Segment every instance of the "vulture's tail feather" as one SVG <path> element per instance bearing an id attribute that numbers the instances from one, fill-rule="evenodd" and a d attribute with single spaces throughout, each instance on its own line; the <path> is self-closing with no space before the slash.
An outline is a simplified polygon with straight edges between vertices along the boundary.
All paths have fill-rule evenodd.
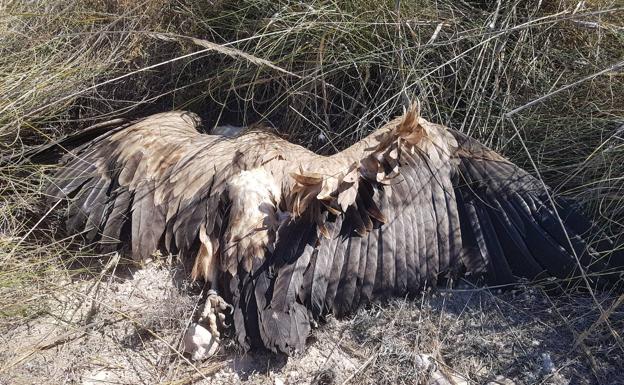
<path id="1" fill-rule="evenodd" d="M 257 304 L 255 300 L 255 289 L 250 275 L 246 273 L 242 273 L 234 276 L 229 276 L 228 288 L 227 291 L 231 296 L 230 300 L 233 307 L 233 318 L 236 340 L 239 346 L 245 350 L 249 350 L 252 347 L 261 346 L 260 333 L 258 327 Z"/>
<path id="2" fill-rule="evenodd" d="M 315 250 L 314 245 L 317 237 L 316 226 L 311 225 L 307 220 L 289 220 L 278 228 L 274 251 L 263 261 L 258 258 L 254 258 L 251 274 L 246 274 L 242 281 L 235 290 L 239 290 L 240 294 L 235 296 L 235 321 L 239 342 L 244 340 L 247 346 L 263 346 L 274 352 L 279 352 L 291 355 L 303 351 L 310 329 L 310 322 L 307 308 L 301 299 L 301 292 L 305 272 Z"/>

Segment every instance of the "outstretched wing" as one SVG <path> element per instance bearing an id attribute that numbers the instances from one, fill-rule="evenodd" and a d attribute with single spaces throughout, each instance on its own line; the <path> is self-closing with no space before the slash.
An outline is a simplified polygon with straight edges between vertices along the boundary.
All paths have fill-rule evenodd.
<path id="1" fill-rule="evenodd" d="M 311 202 L 305 205 L 307 212 L 317 211 L 307 223 L 315 231 L 311 240 L 305 225 L 305 214 L 287 224 L 283 232 L 300 234 L 276 245 L 270 275 L 258 278 L 264 282 L 257 296 L 264 295 L 261 305 L 270 316 L 260 317 L 260 327 L 274 332 L 262 337 L 264 344 L 274 350 L 288 353 L 302 349 L 308 329 L 301 327 L 307 319 L 302 309 L 307 309 L 314 319 L 330 312 L 341 316 L 377 296 L 414 294 L 427 285 L 433 285 L 439 280 L 464 274 L 483 275 L 489 284 L 506 284 L 516 282 L 520 277 L 533 278 L 544 276 L 569 277 L 578 266 L 577 260 L 597 271 L 609 265 L 604 259 L 596 262 L 599 252 L 614 249 L 607 239 L 589 244 L 587 236 L 597 231 L 566 202 L 556 199 L 558 216 L 542 183 L 483 145 L 457 132 L 421 119 L 413 111 L 348 150 L 324 161 L 337 163 L 348 165 L 328 194 L 319 193 L 314 196 L 322 203 L 319 211 Z M 299 182 L 315 193 L 323 187 L 311 188 L 316 180 L 311 177 Z M 623 257 L 613 255 L 614 262 L 621 266 Z M 356 169 L 356 177 L 348 176 Z"/>
<path id="2" fill-rule="evenodd" d="M 200 121 L 195 114 L 184 112 L 170 112 L 152 116 L 112 130 L 66 155 L 61 169 L 57 173 L 47 191 L 50 198 L 68 200 L 67 227 L 71 233 L 81 233 L 89 241 L 111 250 L 130 244 L 133 258 L 143 260 L 157 250 L 162 249 L 175 253 L 196 255 L 193 276 L 214 280 L 217 263 L 215 257 L 225 245 L 221 244 L 229 202 L 226 192 L 228 181 L 246 169 L 252 169 L 265 162 L 275 148 L 275 144 L 254 137 L 233 139 L 201 134 L 197 131 Z"/>

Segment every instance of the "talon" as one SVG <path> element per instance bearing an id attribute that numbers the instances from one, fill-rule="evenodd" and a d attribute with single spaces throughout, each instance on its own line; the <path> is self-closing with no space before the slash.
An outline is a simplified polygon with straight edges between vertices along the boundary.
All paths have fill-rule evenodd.
<path id="1" fill-rule="evenodd" d="M 229 328 L 231 325 L 225 322 L 228 316 L 233 314 L 234 310 L 233 306 L 229 304 L 212 289 L 207 291 L 207 296 L 205 304 L 198 321 L 198 323 L 203 324 L 217 342 L 221 335 L 219 329 L 225 328 Z"/>

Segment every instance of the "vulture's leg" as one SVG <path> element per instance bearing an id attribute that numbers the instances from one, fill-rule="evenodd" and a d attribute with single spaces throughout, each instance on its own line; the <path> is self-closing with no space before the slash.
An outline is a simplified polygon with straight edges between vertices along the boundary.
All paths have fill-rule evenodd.
<path id="1" fill-rule="evenodd" d="M 219 330 L 230 326 L 226 323 L 228 316 L 232 314 L 233 310 L 232 306 L 225 301 L 222 297 L 218 295 L 216 290 L 210 289 L 207 294 L 207 298 L 197 323 L 193 323 L 186 332 L 184 339 L 184 351 L 192 355 L 193 360 L 203 360 L 215 354 L 219 347 L 221 334 Z"/>
<path id="2" fill-rule="evenodd" d="M 210 289 L 202 312 L 198 321 L 201 324 L 207 325 L 210 332 L 218 342 L 220 337 L 219 327 L 227 328 L 229 326 L 226 322 L 227 317 L 233 313 L 233 307 L 220 296 L 218 295 L 216 290 Z"/>

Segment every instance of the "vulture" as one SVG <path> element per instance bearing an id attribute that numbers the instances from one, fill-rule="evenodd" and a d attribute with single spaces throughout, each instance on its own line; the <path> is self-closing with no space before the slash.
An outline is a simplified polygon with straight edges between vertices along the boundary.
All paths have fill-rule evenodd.
<path id="1" fill-rule="evenodd" d="M 554 196 L 543 182 L 467 135 L 424 119 L 415 106 L 348 148 L 331 156 L 319 155 L 263 129 L 250 130 L 235 136 L 201 134 L 199 117 L 191 112 L 178 111 L 156 114 L 133 122 L 105 124 L 98 136 L 65 154 L 46 192 L 51 204 L 66 202 L 66 227 L 70 233 L 78 233 L 102 250 L 129 252 L 136 261 L 146 260 L 158 251 L 175 254 L 188 261 L 191 278 L 204 281 L 219 296 L 213 310 L 219 313 L 228 304 L 236 342 L 245 349 L 260 347 L 291 355 L 303 351 L 311 326 L 330 313 L 340 318 L 376 298 L 415 295 L 424 288 L 469 275 L 488 285 L 510 285 L 521 281 L 552 277 L 565 279 L 582 274 L 589 285 L 603 279 L 615 279 L 624 259 L 611 241 L 569 201 Z M 211 332 L 217 332 L 212 317 Z"/>

